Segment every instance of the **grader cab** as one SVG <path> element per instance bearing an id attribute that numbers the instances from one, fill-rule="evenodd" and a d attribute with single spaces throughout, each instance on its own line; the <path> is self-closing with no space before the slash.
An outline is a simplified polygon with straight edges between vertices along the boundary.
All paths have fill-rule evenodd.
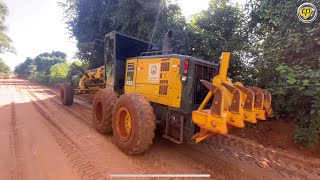
<path id="1" fill-rule="evenodd" d="M 119 148 L 129 154 L 138 154 L 147 150 L 152 143 L 155 135 L 155 128 L 163 128 L 163 137 L 173 142 L 180 144 L 184 142 L 199 142 L 216 134 L 227 134 L 230 126 L 241 128 L 245 127 L 245 122 L 254 123 L 272 116 L 271 101 L 271 95 L 265 90 L 255 87 L 245 86 L 239 82 L 234 83 L 227 77 L 227 73 L 230 57 L 230 52 L 223 52 L 220 61 L 220 66 L 211 62 L 185 55 L 171 54 L 169 44 L 173 32 L 168 32 L 164 40 L 163 51 L 156 51 L 146 52 L 152 47 L 148 42 L 116 32 L 111 32 L 105 36 L 104 88 L 96 93 L 93 104 L 93 126 L 101 133 L 113 133 Z M 73 95 L 64 92 L 71 92 L 69 84 L 65 83 L 61 85 L 61 99 L 64 104 L 65 100 L 72 99 Z"/>

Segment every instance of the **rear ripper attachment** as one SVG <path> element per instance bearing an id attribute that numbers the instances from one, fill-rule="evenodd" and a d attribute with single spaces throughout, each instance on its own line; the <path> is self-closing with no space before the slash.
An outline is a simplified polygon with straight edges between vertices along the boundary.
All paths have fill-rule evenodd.
<path id="1" fill-rule="evenodd" d="M 219 73 L 213 78 L 212 83 L 201 79 L 201 81 L 209 90 L 208 94 L 201 104 L 198 110 L 192 112 L 192 121 L 200 127 L 200 131 L 192 137 L 197 143 L 216 134 L 228 134 L 228 125 L 241 128 L 245 126 L 244 122 L 257 123 L 257 120 L 266 120 L 267 117 L 272 117 L 271 98 L 271 94 L 265 90 L 257 87 L 245 87 L 241 82 L 232 83 L 231 79 L 227 77 L 227 72 L 230 56 L 230 52 L 222 52 Z M 212 106 L 208 109 L 204 109 L 212 97 L 213 97 Z"/>

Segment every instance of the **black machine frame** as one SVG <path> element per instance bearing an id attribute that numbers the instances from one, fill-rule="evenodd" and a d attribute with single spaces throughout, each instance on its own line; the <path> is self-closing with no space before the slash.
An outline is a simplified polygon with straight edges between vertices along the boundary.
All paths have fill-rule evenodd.
<path id="1" fill-rule="evenodd" d="M 130 36 L 124 34 L 116 31 L 113 31 L 105 35 L 104 55 L 105 63 L 105 68 L 108 66 L 112 66 L 114 71 L 114 90 L 119 94 L 123 94 L 124 92 L 125 68 L 126 70 L 126 59 L 133 57 L 140 56 L 142 52 L 147 52 L 149 47 L 152 48 L 153 47 L 152 43 L 150 46 L 149 42 Z M 105 73 L 105 78 L 107 77 Z"/>

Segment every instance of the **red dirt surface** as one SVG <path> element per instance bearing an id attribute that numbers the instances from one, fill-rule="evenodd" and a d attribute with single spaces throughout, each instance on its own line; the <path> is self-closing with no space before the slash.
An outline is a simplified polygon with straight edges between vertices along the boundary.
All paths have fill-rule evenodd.
<path id="1" fill-rule="evenodd" d="M 92 96 L 76 96 L 72 106 L 63 106 L 60 101 L 59 93 L 55 90 L 21 79 L 0 80 L 0 179 L 33 179 L 110 179 L 110 174 L 210 174 L 212 179 L 320 179 L 320 160 L 316 158 L 310 158 L 298 157 L 276 147 L 266 148 L 271 141 L 282 143 L 282 138 L 267 141 L 260 137 L 261 143 L 248 140 L 245 135 L 265 134 L 264 137 L 277 137 L 277 131 L 282 132 L 281 128 L 272 128 L 273 132 L 267 135 L 273 125 L 261 125 L 269 121 L 259 123 L 259 130 L 263 132 L 258 134 L 254 128 L 247 128 L 247 133 L 241 133 L 241 130 L 234 130 L 237 135 L 244 134 L 245 139 L 235 135 L 217 136 L 211 138 L 198 144 L 184 144 L 178 145 L 160 137 L 156 137 L 150 150 L 140 156 L 129 156 L 125 154 L 115 145 L 112 135 L 102 135 L 95 130 L 92 125 Z M 183 179 L 181 178 L 162 178 L 166 179 Z M 282 128 L 289 128 L 287 124 Z M 267 131 L 261 127 L 267 127 Z M 292 138 L 292 134 L 287 136 Z"/>
<path id="2" fill-rule="evenodd" d="M 294 131 L 297 126 L 292 122 L 277 120 L 271 119 L 273 120 L 260 121 L 255 125 L 250 124 L 246 124 L 246 128 L 240 129 L 234 128 L 230 130 L 230 134 L 236 135 L 240 137 L 252 140 L 266 147 L 270 147 L 272 148 L 279 149 L 295 153 L 303 156 L 320 158 L 320 144 L 312 148 L 307 148 L 295 143 L 294 140 Z"/>
<path id="3" fill-rule="evenodd" d="M 160 138 L 156 139 L 151 149 L 141 156 L 129 156 L 122 152 L 114 143 L 112 135 L 103 135 L 97 132 L 92 126 L 92 112 L 90 105 L 82 99 L 77 97 L 74 104 L 68 107 L 61 105 L 59 98 L 56 92 L 45 87 L 30 82 L 25 80 L 15 79 L 8 80 L 0 80 L 0 179 L 28 179 L 32 180 L 43 179 L 110 179 L 110 174 L 210 174 L 212 179 L 257 179 L 258 175 L 244 169 L 240 169 L 230 163 L 223 161 L 218 157 L 213 157 L 208 161 L 207 157 L 195 150 L 189 149 L 187 145 L 180 146 Z M 275 172 L 273 177 L 280 177 Z"/>

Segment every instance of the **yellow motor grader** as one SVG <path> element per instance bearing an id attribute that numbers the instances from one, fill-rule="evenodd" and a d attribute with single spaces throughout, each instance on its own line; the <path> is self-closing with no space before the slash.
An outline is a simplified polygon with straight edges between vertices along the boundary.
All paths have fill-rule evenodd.
<path id="1" fill-rule="evenodd" d="M 220 65 L 193 57 L 179 54 L 172 54 L 169 48 L 172 31 L 168 32 L 165 37 L 162 51 L 155 51 L 147 52 L 150 47 L 149 43 L 139 39 L 113 31 L 105 36 L 105 64 L 104 69 L 111 69 L 110 73 L 104 76 L 104 87 L 96 93 L 93 103 L 93 126 L 101 133 L 113 133 L 119 148 L 128 154 L 138 154 L 147 150 L 153 142 L 155 127 L 163 127 L 163 137 L 173 142 L 180 144 L 184 142 L 198 142 L 217 134 L 227 134 L 230 126 L 241 128 L 245 127 L 245 122 L 255 123 L 259 120 L 264 120 L 272 116 L 271 101 L 271 95 L 265 90 L 255 87 L 245 86 L 239 82 L 234 83 L 227 77 L 227 73 L 230 57 L 230 52 L 222 52 L 220 59 Z M 65 83 L 61 85 L 61 99 L 63 104 L 71 106 L 74 92 L 69 84 Z"/>
<path id="2" fill-rule="evenodd" d="M 70 83 L 63 83 L 61 84 L 60 93 L 61 102 L 65 105 L 67 106 L 73 104 L 73 98 L 74 94 L 82 94 L 95 93 L 105 88 L 106 87 L 105 80 L 105 71 L 104 66 L 100 66 L 99 68 L 86 71 L 85 71 L 80 67 L 77 65 L 73 63 L 72 65 L 77 68 L 80 72 L 82 76 L 83 77 L 79 78 L 79 82 L 78 87 L 74 89 Z"/>

